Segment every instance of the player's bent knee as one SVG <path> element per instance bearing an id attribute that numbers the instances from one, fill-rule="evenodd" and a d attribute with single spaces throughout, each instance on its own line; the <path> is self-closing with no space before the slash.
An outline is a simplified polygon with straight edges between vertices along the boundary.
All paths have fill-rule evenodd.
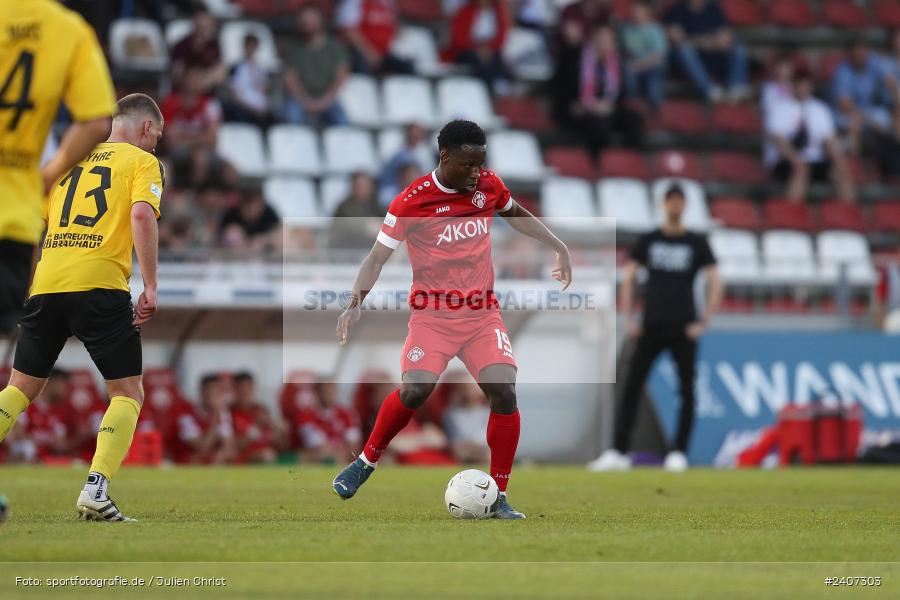
<path id="1" fill-rule="evenodd" d="M 515 384 L 491 384 L 486 386 L 486 391 L 492 412 L 503 414 L 511 414 L 517 411 L 517 404 Z"/>
<path id="2" fill-rule="evenodd" d="M 142 382 L 142 378 L 140 376 L 106 381 L 108 395 L 111 397 L 122 396 L 130 398 L 134 400 L 139 404 L 143 405 L 144 396 Z"/>
<path id="3" fill-rule="evenodd" d="M 401 385 L 400 392 L 400 399 L 404 406 L 410 409 L 418 409 L 423 405 L 435 387 L 435 383 L 415 382 L 405 382 Z"/>

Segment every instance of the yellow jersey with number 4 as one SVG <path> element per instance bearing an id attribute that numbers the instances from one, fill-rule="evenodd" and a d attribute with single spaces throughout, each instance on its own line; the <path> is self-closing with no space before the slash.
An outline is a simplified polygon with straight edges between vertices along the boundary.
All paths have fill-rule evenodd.
<path id="1" fill-rule="evenodd" d="M 133 242 L 131 223 L 131 210 L 134 203 L 145 202 L 151 205 L 158 219 L 163 186 L 163 174 L 160 162 L 154 155 L 128 143 L 107 142 L 97 146 L 88 157 L 62 178 L 51 192 L 46 207 L 47 230 L 36 269 L 30 295 L 108 289 L 129 290 L 128 281 L 131 275 Z"/>
<path id="2" fill-rule="evenodd" d="M 43 186 L 39 171 L 39 162 L 49 129 L 57 113 L 62 99 L 75 120 L 82 121 L 113 115 L 115 111 L 114 91 L 106 62 L 93 30 L 79 15 L 53 0 L 3 0 L 0 12 L 0 238 L 31 244 L 38 243 L 43 227 L 40 217 Z"/>

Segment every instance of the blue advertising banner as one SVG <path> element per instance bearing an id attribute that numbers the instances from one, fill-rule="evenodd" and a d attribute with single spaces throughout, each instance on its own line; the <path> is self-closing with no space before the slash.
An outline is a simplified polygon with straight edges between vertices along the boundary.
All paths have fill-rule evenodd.
<path id="1" fill-rule="evenodd" d="M 762 430 L 775 424 L 777 412 L 787 404 L 803 404 L 820 400 L 827 406 L 840 402 L 860 405 L 864 413 L 863 445 L 886 431 L 900 432 L 900 338 L 874 333 L 714 333 L 704 335 L 701 341 L 696 383 L 695 426 L 689 456 L 692 463 L 725 466 L 733 465 L 737 454 L 755 441 Z M 655 406 L 666 433 L 671 436 L 676 424 L 679 402 L 677 373 L 670 357 L 666 353 L 656 362 L 648 383 Z"/>

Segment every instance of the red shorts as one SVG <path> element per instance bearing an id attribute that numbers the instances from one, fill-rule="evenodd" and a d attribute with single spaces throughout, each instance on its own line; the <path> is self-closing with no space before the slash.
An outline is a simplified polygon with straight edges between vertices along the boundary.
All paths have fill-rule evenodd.
<path id="1" fill-rule="evenodd" d="M 499 311 L 480 312 L 476 317 L 449 318 L 419 317 L 411 318 L 401 361 L 402 372 L 413 370 L 424 370 L 440 375 L 446 368 L 449 361 L 456 356 L 460 358 L 472 376 L 477 380 L 482 369 L 493 364 L 507 364 L 515 367 L 516 363 L 507 331 Z"/>

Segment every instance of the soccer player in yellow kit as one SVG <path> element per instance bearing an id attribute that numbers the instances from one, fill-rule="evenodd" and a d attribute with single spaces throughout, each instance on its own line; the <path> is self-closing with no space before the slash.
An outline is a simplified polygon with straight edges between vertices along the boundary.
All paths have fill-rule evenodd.
<path id="1" fill-rule="evenodd" d="M 42 233 L 41 204 L 44 193 L 94 147 L 109 136 L 111 119 L 115 109 L 115 97 L 107 65 L 92 28 L 77 14 L 53 0 L 4 1 L 0 16 L 0 334 L 13 331 L 28 290 L 35 247 Z M 62 138 L 57 152 L 41 170 L 39 164 L 43 147 L 62 100 L 75 120 Z"/>
<path id="2" fill-rule="evenodd" d="M 73 335 L 83 343 L 105 380 L 111 401 L 99 428 L 96 450 L 85 487 L 80 494 L 75 508 L 85 520 L 128 521 L 108 495 L 108 486 L 125 457 L 132 441 L 143 399 L 140 326 L 156 312 L 158 221 L 164 180 L 161 164 L 152 153 L 162 135 L 163 118 L 156 103 L 144 94 L 132 94 L 119 100 L 109 139 L 96 147 L 53 186 L 46 211 L 47 229 L 34 279 L 19 327 L 18 343 L 9 385 L 0 393 L 0 442 L 7 435 L 17 417 L 43 389 L 48 376 L 68 338 Z M 128 285 L 132 264 L 132 247 L 137 255 L 145 288 L 134 309 Z"/>

